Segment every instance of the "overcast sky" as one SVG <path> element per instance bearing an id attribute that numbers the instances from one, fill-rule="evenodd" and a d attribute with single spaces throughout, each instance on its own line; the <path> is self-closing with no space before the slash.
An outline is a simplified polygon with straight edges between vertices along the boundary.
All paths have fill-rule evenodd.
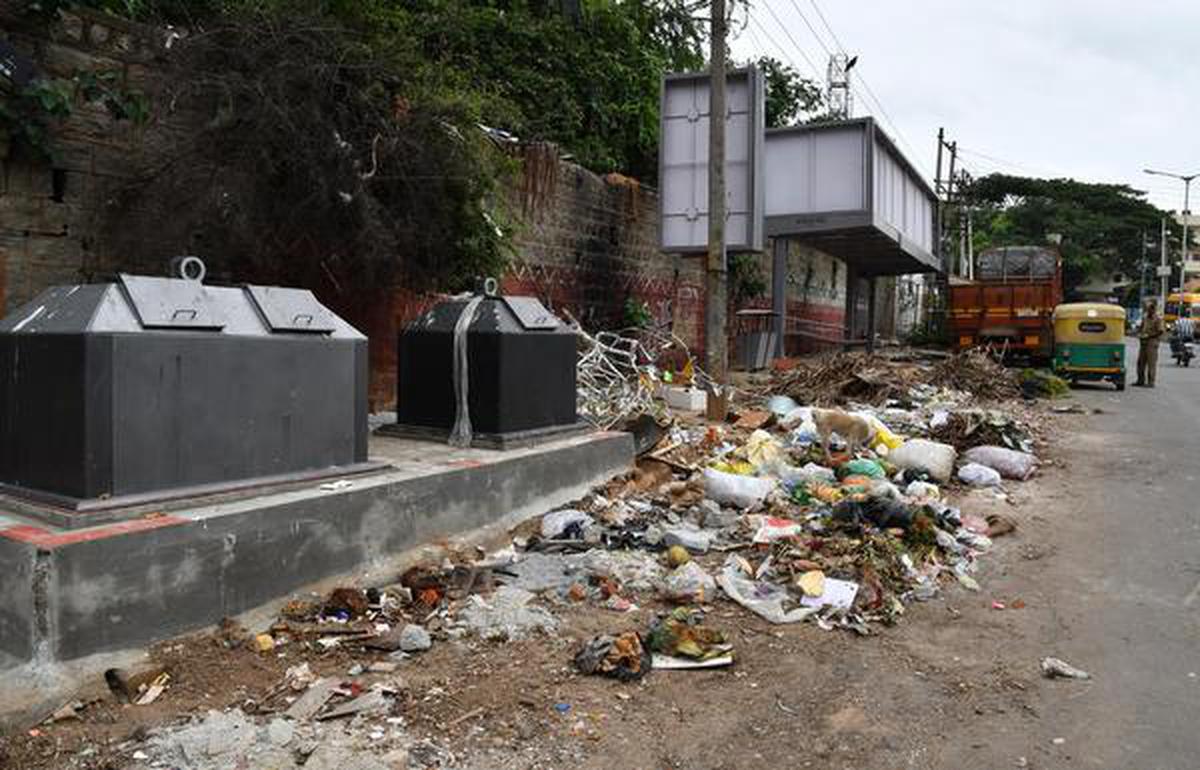
<path id="1" fill-rule="evenodd" d="M 996 171 L 1033 176 L 1068 176 L 1083 180 L 1126 183 L 1148 192 L 1153 203 L 1174 210 L 1182 209 L 1183 182 L 1141 173 L 1145 166 L 1183 173 L 1200 172 L 1200 2 L 1193 0 L 814 0 L 753 0 L 748 24 L 731 43 L 738 59 L 767 52 L 811 77 L 815 75 L 804 55 L 824 74 L 827 51 L 838 48 L 816 10 L 817 6 L 847 52 L 859 55 L 854 115 L 873 114 L 923 172 L 933 176 L 938 126 L 959 143 L 967 169 L 977 176 Z M 1193 187 L 1192 211 L 1200 210 L 1200 178 Z M 882 104 L 884 118 L 863 87 L 863 82 Z"/>

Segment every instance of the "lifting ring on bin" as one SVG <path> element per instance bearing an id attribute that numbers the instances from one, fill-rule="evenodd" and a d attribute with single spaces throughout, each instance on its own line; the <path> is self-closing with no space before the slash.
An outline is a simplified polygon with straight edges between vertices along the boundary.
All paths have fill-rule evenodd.
<path id="1" fill-rule="evenodd" d="M 205 263 L 199 257 L 193 256 L 183 256 L 172 259 L 172 272 L 177 273 L 178 277 L 182 279 L 199 282 L 203 282 L 207 272 Z"/>

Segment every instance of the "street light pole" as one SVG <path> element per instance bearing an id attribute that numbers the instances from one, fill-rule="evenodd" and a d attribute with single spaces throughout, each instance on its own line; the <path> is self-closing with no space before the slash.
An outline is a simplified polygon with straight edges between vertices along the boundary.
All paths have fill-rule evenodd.
<path id="1" fill-rule="evenodd" d="M 1181 285 L 1184 281 L 1186 276 L 1186 268 L 1190 253 L 1188 238 L 1189 234 L 1188 229 L 1190 213 L 1189 208 L 1190 186 L 1191 181 L 1200 176 L 1200 172 L 1189 174 L 1180 174 L 1146 168 L 1142 170 L 1147 174 L 1171 177 L 1183 181 L 1185 186 L 1182 222 L 1182 235 L 1181 250 L 1183 263 L 1181 267 Z M 1163 276 L 1163 302 L 1165 307 L 1167 277 Z M 1166 248 L 1164 244 L 1164 253 Z"/>

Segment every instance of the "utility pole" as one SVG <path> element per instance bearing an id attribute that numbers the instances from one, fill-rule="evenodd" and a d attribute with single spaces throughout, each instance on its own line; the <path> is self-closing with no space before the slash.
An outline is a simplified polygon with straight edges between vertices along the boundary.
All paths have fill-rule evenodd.
<path id="1" fill-rule="evenodd" d="M 1161 232 L 1160 236 L 1161 248 L 1161 265 L 1162 267 L 1160 281 L 1160 298 L 1159 305 L 1160 311 L 1165 311 L 1167 293 L 1169 276 L 1166 269 L 1168 262 L 1167 227 L 1167 221 L 1165 217 L 1161 221 Z"/>
<path id="2" fill-rule="evenodd" d="M 722 406 L 728 397 L 726 392 L 728 359 L 727 342 L 727 271 L 725 233 L 726 206 L 725 196 L 726 62 L 726 13 L 725 0 L 711 0 L 709 157 L 708 172 L 709 197 L 705 332 L 706 346 L 706 369 L 720 390 L 720 394 L 710 393 L 709 400 L 716 399 Z M 709 415 L 724 413 L 718 404 L 715 411 L 710 405 Z"/>
<path id="3" fill-rule="evenodd" d="M 1141 242 L 1141 257 L 1139 283 L 1139 299 L 1138 308 L 1144 308 L 1145 304 L 1147 278 L 1146 273 L 1148 265 L 1147 262 L 1147 243 L 1145 229 L 1140 232 Z"/>
<path id="4" fill-rule="evenodd" d="M 944 135 L 944 127 L 940 127 L 938 131 L 935 182 L 934 190 L 937 201 L 937 207 L 935 213 L 935 254 L 942 262 L 943 266 L 946 266 L 944 250 L 943 226 L 944 218 L 942 196 L 942 181 L 941 177 L 942 167 L 943 149 L 945 144 Z"/>

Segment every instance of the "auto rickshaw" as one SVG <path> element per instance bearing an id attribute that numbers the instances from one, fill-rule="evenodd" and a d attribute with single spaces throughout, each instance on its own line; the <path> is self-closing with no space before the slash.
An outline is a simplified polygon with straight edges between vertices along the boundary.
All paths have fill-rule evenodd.
<path id="1" fill-rule="evenodd" d="M 1125 309 L 1116 305 L 1100 303 L 1066 303 L 1056 307 L 1053 315 L 1054 333 L 1054 352 L 1053 367 L 1056 374 L 1074 384 L 1079 381 L 1110 381 L 1120 390 L 1125 390 Z"/>

